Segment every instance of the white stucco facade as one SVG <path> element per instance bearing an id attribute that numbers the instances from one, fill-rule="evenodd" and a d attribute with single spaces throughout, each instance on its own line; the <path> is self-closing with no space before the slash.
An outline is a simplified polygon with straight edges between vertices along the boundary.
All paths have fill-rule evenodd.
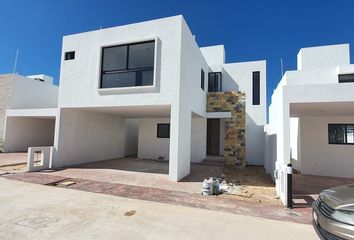
<path id="1" fill-rule="evenodd" d="M 42 82 L 29 77 L 22 76 L 17 74 L 1 74 L 0 77 L 0 140 L 5 138 L 5 132 L 7 115 L 6 111 L 14 109 L 34 109 L 39 108 L 43 109 L 50 108 L 57 108 L 58 104 L 58 86 L 52 85 L 52 78 L 43 74 L 35 76 L 46 76 L 47 82 Z M 24 150 L 27 151 L 27 148 Z"/>
<path id="2" fill-rule="evenodd" d="M 298 70 L 286 72 L 273 94 L 269 112 L 269 124 L 266 129 L 267 134 L 265 167 L 271 174 L 275 169 L 277 173 L 276 182 L 278 193 L 285 204 L 286 189 L 285 166 L 289 163 L 293 163 L 295 169 L 304 174 L 343 177 L 354 177 L 354 163 L 351 159 L 354 153 L 354 144 L 329 144 L 329 124 L 352 124 L 354 113 L 354 82 L 339 83 L 339 74 L 354 74 L 354 65 L 350 65 L 349 44 L 335 45 L 301 49 L 298 55 Z"/>
<path id="3" fill-rule="evenodd" d="M 169 177 L 176 182 L 189 174 L 191 162 L 202 162 L 207 156 L 207 118 L 220 118 L 220 139 L 223 139 L 224 118 L 231 118 L 231 112 L 215 113 L 206 113 L 209 72 L 222 72 L 222 88 L 217 91 L 241 91 L 246 93 L 246 159 L 249 164 L 263 165 L 264 134 L 263 127 L 266 121 L 266 61 L 238 63 L 225 63 L 225 47 L 221 45 L 200 48 L 183 17 L 176 16 L 166 18 L 65 36 L 63 38 L 58 105 L 58 112 L 56 116 L 52 167 L 59 167 L 135 155 L 140 158 L 169 160 Z M 154 50 L 153 54 L 152 83 L 123 87 L 103 87 L 103 52 L 105 48 L 138 44 L 143 42 L 153 42 Z M 259 96 L 260 104 L 252 105 L 253 83 L 253 72 L 260 72 Z M 168 137 L 157 137 L 157 124 L 170 124 Z M 30 76 L 35 79 L 42 79 L 45 83 L 52 81 L 44 76 Z M 203 87 L 201 85 L 201 70 L 205 74 Z M 220 154 L 223 154 L 223 141 L 220 140 Z M 127 68 L 127 73 L 132 70 Z M 75 55 L 66 54 L 71 52 Z"/>

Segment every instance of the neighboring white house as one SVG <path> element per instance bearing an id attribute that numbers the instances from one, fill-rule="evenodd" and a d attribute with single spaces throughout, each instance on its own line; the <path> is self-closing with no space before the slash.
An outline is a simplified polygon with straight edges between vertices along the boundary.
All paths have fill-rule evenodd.
<path id="1" fill-rule="evenodd" d="M 11 109 L 22 109 L 45 108 L 53 108 L 57 107 L 58 101 L 58 86 L 53 85 L 53 79 L 50 77 L 44 74 L 25 77 L 17 74 L 1 74 L 0 77 L 0 141 L 1 143 L 4 136 L 5 120 L 6 118 L 8 122 L 8 129 L 10 129 L 12 124 L 16 123 L 16 131 L 21 132 L 22 130 L 26 131 L 43 130 L 42 128 L 47 121 L 42 119 L 40 124 L 31 124 L 27 121 L 30 125 L 25 125 L 19 123 L 23 120 L 12 117 L 9 114 L 7 119 L 6 116 L 6 109 L 11 113 Z M 7 149 L 10 151 L 27 151 L 28 147 L 24 148 L 23 147 L 19 148 L 19 145 L 14 144 Z M 46 143 L 50 144 L 50 142 L 40 139 L 33 139 L 32 144 L 38 144 L 42 145 Z M 7 138 L 9 145 L 12 141 L 10 135 Z M 31 138 L 31 136 L 25 136 L 24 134 L 21 136 Z M 2 142 L 0 145 L 2 149 Z M 52 140 L 51 144 L 53 144 Z"/>
<path id="2" fill-rule="evenodd" d="M 303 174 L 354 178 L 354 65 L 350 63 L 349 44 L 343 44 L 300 49 L 297 58 L 297 71 L 287 71 L 273 93 L 269 113 L 269 124 L 266 128 L 267 131 L 265 169 L 271 173 L 275 170 L 277 190 L 283 202 L 286 202 L 286 165 L 291 162 L 296 170 Z"/>
<path id="3" fill-rule="evenodd" d="M 24 111 L 26 110 L 8 111 L 8 116 L 34 115 L 55 119 L 54 150 L 51 159 L 51 167 L 59 167 L 135 155 L 140 158 L 169 160 L 169 175 L 172 180 L 179 180 L 190 173 L 190 162 L 201 162 L 209 155 L 224 156 L 224 150 L 238 159 L 243 159 L 244 151 L 247 164 L 264 165 L 264 134 L 263 127 L 266 123 L 266 61 L 234 63 L 225 63 L 225 53 L 223 45 L 199 48 L 182 15 L 166 18 L 66 36 L 63 39 L 58 108 L 43 110 Z M 219 111 L 207 112 L 208 91 L 213 93 L 235 91 L 240 92 L 216 95 L 220 97 L 228 96 L 238 103 L 236 108 L 227 111 L 221 107 Z M 241 139 L 236 150 L 227 147 L 225 128 L 234 128 L 231 136 Z M 230 124 L 230 119 L 241 122 L 239 126 Z M 6 128 L 6 134 L 17 137 L 12 131 Z M 225 106 L 230 108 L 230 103 L 225 101 Z"/>

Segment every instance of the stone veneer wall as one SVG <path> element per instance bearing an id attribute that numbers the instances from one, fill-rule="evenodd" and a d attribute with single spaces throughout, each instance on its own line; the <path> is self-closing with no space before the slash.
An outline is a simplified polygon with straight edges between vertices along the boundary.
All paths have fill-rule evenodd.
<path id="1" fill-rule="evenodd" d="M 5 75 L 0 75 L 0 151 L 2 151 L 4 130 L 5 120 L 6 109 L 10 108 L 11 103 L 12 89 L 12 81 L 13 75 L 11 74 L 3 74 Z"/>
<path id="2" fill-rule="evenodd" d="M 208 93 L 207 100 L 207 112 L 231 112 L 231 118 L 225 119 L 225 125 L 224 148 L 224 157 L 225 167 L 246 167 L 245 150 L 245 93 L 237 91 L 230 92 L 222 92 Z"/>

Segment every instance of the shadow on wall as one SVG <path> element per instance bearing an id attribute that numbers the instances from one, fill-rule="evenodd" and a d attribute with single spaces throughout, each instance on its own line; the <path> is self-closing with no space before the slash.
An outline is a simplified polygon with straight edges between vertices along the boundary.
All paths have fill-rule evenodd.
<path id="1" fill-rule="evenodd" d="M 237 79 L 232 78 L 224 68 L 222 68 L 222 90 L 225 91 L 230 91 L 228 90 L 233 89 L 233 91 L 239 91 L 239 85 L 237 83 Z"/>
<path id="2" fill-rule="evenodd" d="M 265 163 L 264 165 L 266 170 L 270 175 L 271 173 L 272 178 L 274 178 L 273 173 L 275 169 L 275 163 L 277 160 L 277 134 L 268 133 L 270 132 L 266 129 L 265 132 L 265 142 L 266 140 L 265 147 Z"/>
<path id="3" fill-rule="evenodd" d="M 146 173 L 169 174 L 169 161 L 162 161 L 152 160 L 133 158 L 116 158 L 118 159 L 113 159 L 81 164 L 64 168 L 56 169 L 56 171 L 59 171 L 67 169 L 103 169 L 128 171 L 135 172 Z"/>
<path id="4" fill-rule="evenodd" d="M 264 165 L 265 163 L 264 151 L 265 141 L 265 137 L 264 126 L 262 125 L 257 125 L 254 121 L 249 115 L 250 114 L 246 114 L 246 158 L 247 164 L 252 165 Z"/>
<path id="5" fill-rule="evenodd" d="M 300 118 L 290 118 L 290 161 L 294 170 L 301 172 L 301 152 L 300 123 Z"/>

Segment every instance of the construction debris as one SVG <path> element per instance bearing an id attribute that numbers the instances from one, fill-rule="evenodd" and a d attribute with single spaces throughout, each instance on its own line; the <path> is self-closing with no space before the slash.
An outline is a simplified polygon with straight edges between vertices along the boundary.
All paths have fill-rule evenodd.
<path id="1" fill-rule="evenodd" d="M 61 181 L 55 183 L 54 186 L 61 187 L 63 187 L 64 188 L 77 183 L 75 182 L 77 181 L 75 181 L 71 179 L 65 179 Z"/>
<path id="2" fill-rule="evenodd" d="M 135 214 L 136 212 L 136 210 L 129 210 L 131 211 L 127 211 L 124 215 L 129 217 Z"/>
<path id="3" fill-rule="evenodd" d="M 210 177 L 209 179 L 205 179 L 203 182 L 203 190 L 202 194 L 205 195 L 217 195 L 222 194 L 235 195 L 248 198 L 250 198 L 255 194 L 248 190 L 246 185 L 241 185 L 240 182 L 233 180 L 232 182 L 227 179 L 225 174 L 221 174 L 220 177 Z"/>

